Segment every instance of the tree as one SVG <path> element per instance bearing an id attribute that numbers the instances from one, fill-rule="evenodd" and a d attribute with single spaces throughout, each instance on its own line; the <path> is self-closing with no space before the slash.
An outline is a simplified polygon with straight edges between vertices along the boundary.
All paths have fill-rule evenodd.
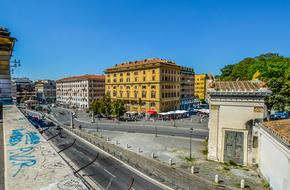
<path id="1" fill-rule="evenodd" d="M 22 103 L 23 103 L 28 100 L 29 100 L 29 97 L 25 95 L 25 96 L 22 97 L 20 101 Z"/>
<path id="2" fill-rule="evenodd" d="M 101 105 L 100 109 L 100 113 L 102 113 L 106 116 L 108 117 L 109 116 L 112 114 L 112 101 L 110 95 L 109 96 L 108 94 L 104 96 L 101 101 L 102 101 L 102 105 L 101 103 L 100 107 Z"/>
<path id="3" fill-rule="evenodd" d="M 90 109 L 91 109 L 92 112 L 93 110 L 94 115 L 99 114 L 100 114 L 103 106 L 103 102 L 100 100 L 94 100 L 92 104 Z"/>
<path id="4" fill-rule="evenodd" d="M 227 65 L 221 69 L 220 80 L 247 80 L 258 79 L 266 82 L 268 87 L 273 93 L 272 95 L 266 98 L 266 103 L 269 109 L 273 109 L 281 111 L 290 109 L 290 88 L 290 59 L 273 53 L 268 53 L 252 58 L 246 58 L 239 62 L 231 65 Z"/>
<path id="5" fill-rule="evenodd" d="M 116 99 L 118 100 L 113 101 L 112 108 L 112 112 L 119 120 L 120 116 L 124 115 L 124 114 L 126 111 L 124 104 L 124 101 L 120 100 Z"/>

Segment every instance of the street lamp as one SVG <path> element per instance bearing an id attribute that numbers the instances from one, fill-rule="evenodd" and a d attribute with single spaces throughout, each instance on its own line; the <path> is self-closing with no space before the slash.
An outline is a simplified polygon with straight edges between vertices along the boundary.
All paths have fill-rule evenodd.
<path id="1" fill-rule="evenodd" d="M 193 128 L 190 128 L 190 149 L 189 158 L 191 161 L 192 157 L 192 140 Z"/>
<path id="2" fill-rule="evenodd" d="M 155 137 L 157 137 L 157 125 L 155 123 Z"/>

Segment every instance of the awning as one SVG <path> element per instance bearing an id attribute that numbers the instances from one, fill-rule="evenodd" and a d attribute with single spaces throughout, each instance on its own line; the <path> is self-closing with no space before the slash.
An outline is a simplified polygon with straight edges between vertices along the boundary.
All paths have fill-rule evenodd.
<path id="1" fill-rule="evenodd" d="M 150 114 L 150 115 L 157 114 L 157 111 L 155 110 L 147 110 L 146 112 Z"/>

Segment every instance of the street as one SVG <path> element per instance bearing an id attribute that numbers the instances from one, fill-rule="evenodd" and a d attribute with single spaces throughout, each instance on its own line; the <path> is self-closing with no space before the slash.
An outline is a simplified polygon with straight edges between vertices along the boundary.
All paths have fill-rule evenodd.
<path id="1" fill-rule="evenodd" d="M 101 185 L 104 189 L 115 190 L 127 190 L 131 183 L 134 177 L 134 182 L 131 189 L 161 190 L 161 188 L 147 180 L 141 177 L 127 168 L 127 167 L 108 156 L 103 154 L 104 153 L 99 152 L 99 156 L 95 162 L 83 170 L 92 180 Z M 84 142 L 78 138 L 73 146 L 63 151 L 61 154 L 64 154 L 68 157 L 80 168 L 84 166 L 90 162 L 95 158 L 98 153 L 97 149 L 88 144 Z M 60 149 L 62 149 L 68 146 L 73 142 L 76 137 L 70 133 L 62 129 L 62 135 L 57 137 L 50 140 L 54 145 Z M 55 136 L 58 132 L 55 127 L 49 127 L 44 133 L 47 139 Z"/>
<path id="2" fill-rule="evenodd" d="M 123 122 L 124 123 L 107 123 L 96 121 L 96 123 L 94 123 L 79 121 L 78 119 L 74 119 L 74 123 L 77 128 L 80 124 L 83 128 L 93 129 L 98 130 L 98 129 L 112 131 L 128 132 L 133 133 L 140 133 L 155 134 L 157 130 L 158 135 L 176 136 L 183 137 L 189 137 L 190 135 L 190 129 L 188 128 L 169 127 L 163 126 L 153 125 L 140 125 L 133 123 L 128 124 Z M 70 125 L 70 115 L 69 111 L 62 109 L 57 108 L 53 108 L 52 113 L 53 117 L 61 123 L 65 124 L 66 125 Z M 201 129 L 201 127 L 196 128 L 198 129 L 193 128 L 193 132 L 192 137 L 195 138 L 203 139 L 207 137 L 208 137 L 208 130 L 206 129 Z"/>

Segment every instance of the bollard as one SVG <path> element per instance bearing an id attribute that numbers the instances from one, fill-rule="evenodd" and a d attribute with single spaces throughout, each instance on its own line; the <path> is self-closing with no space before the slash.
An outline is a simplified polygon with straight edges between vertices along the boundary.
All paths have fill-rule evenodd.
<path id="1" fill-rule="evenodd" d="M 215 183 L 219 183 L 219 177 L 216 173 L 215 177 L 215 181 L 214 179 Z"/>
<path id="2" fill-rule="evenodd" d="M 241 181 L 240 188 L 243 189 L 245 188 L 245 180 L 243 178 Z"/>
<path id="3" fill-rule="evenodd" d="M 172 164 L 172 159 L 170 157 L 169 162 L 170 167 Z"/>
<path id="4" fill-rule="evenodd" d="M 129 148 L 129 144 L 126 144 L 126 147 Z"/>
<path id="5" fill-rule="evenodd" d="M 154 160 L 155 157 L 154 152 L 152 152 L 151 155 L 151 156 Z"/>
<path id="6" fill-rule="evenodd" d="M 191 173 L 194 174 L 195 168 L 193 165 L 191 168 Z"/>
<path id="7" fill-rule="evenodd" d="M 110 141 L 109 137 L 107 137 L 107 141 Z"/>
<path id="8" fill-rule="evenodd" d="M 140 153 L 140 147 L 137 148 L 137 153 Z"/>
<path id="9" fill-rule="evenodd" d="M 199 172 L 199 168 L 194 166 L 191 167 L 191 172 L 192 174 L 197 173 Z"/>
<path id="10" fill-rule="evenodd" d="M 116 145 L 120 144 L 119 143 L 117 139 L 116 141 Z"/>

